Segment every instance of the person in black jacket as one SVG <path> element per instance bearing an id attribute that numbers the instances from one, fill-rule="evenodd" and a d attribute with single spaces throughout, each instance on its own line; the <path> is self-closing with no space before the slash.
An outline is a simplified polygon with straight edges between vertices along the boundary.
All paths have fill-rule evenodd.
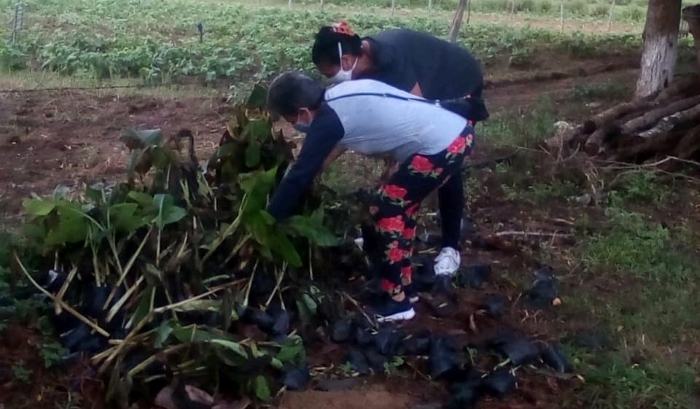
<path id="1" fill-rule="evenodd" d="M 468 98 L 482 100 L 483 74 L 480 64 L 466 49 L 423 32 L 406 29 L 389 29 L 370 37 L 360 38 L 345 21 L 331 25 L 322 27 L 316 35 L 312 50 L 312 60 L 320 72 L 333 84 L 356 79 L 373 79 L 430 100 L 464 100 Z M 461 174 L 452 178 L 438 191 L 439 207 L 442 223 L 442 248 L 435 260 L 435 272 L 439 275 L 453 275 L 460 266 L 460 232 L 465 204 L 463 181 Z M 489 118 L 485 107 L 482 103 L 479 109 L 468 109 L 462 115 L 474 126 L 476 122 Z"/>

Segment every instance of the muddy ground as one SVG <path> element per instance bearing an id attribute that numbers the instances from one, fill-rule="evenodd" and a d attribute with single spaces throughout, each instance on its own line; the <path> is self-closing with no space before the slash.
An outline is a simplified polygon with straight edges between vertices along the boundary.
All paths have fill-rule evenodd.
<path id="1" fill-rule="evenodd" d="M 168 97 L 103 90 L 97 91 L 76 90 L 56 92 L 11 92 L 0 95 L 0 209 L 7 226 L 18 223 L 22 199 L 33 193 L 49 194 L 59 183 L 73 187 L 102 179 L 121 178 L 124 174 L 128 151 L 116 140 L 125 127 L 162 128 L 167 135 L 187 127 L 195 132 L 199 157 L 206 158 L 213 150 L 221 135 L 229 110 L 222 93 L 204 97 L 181 95 Z M 561 314 L 557 308 L 537 313 L 518 300 L 519 292 L 531 278 L 530 273 L 535 267 L 534 248 L 570 246 L 576 243 L 550 236 L 547 243 L 511 240 L 512 247 L 488 250 L 465 246 L 463 262 L 492 264 L 495 278 L 484 290 L 460 290 L 459 309 L 451 318 L 441 320 L 431 317 L 425 306 L 419 305 L 419 318 L 405 325 L 410 330 L 426 328 L 456 336 L 465 342 L 485 339 L 507 326 L 519 329 L 538 339 L 555 340 L 589 329 L 597 322 L 595 318 Z M 86 365 L 75 367 L 69 374 L 43 370 L 43 361 L 36 353 L 36 346 L 41 340 L 35 331 L 11 325 L 0 339 L 0 407 L 11 408 L 100 407 L 99 382 L 89 376 Z M 558 112 L 579 119 L 593 111 L 627 98 L 638 71 L 621 65 L 607 72 L 587 76 L 588 67 L 606 62 L 582 61 L 569 66 L 581 75 L 508 85 L 496 77 L 486 95 L 490 110 L 498 115 L 526 116 L 545 101 Z M 287 394 L 279 406 L 286 409 L 325 408 L 392 409 L 430 407 L 446 396 L 441 387 L 428 381 L 417 363 L 397 376 L 357 380 L 349 389 L 329 392 L 312 390 Z M 574 224 L 584 213 L 594 221 L 602 217 L 600 211 L 571 204 L 536 205 L 505 192 L 497 174 L 487 172 L 470 191 L 468 211 L 483 231 L 571 231 Z M 580 379 L 556 377 L 524 369 L 519 376 L 519 390 L 505 400 L 487 400 L 478 406 L 484 409 L 585 408 L 578 393 L 587 387 Z M 511 306 L 503 318 L 476 317 L 470 324 L 470 317 L 481 300 L 492 292 L 510 297 Z M 627 285 L 596 276 L 585 284 L 613 296 Z M 488 159 L 509 149 L 502 141 L 497 148 L 488 140 L 481 140 L 474 161 Z M 560 274 L 570 278 L 579 274 L 579 262 L 553 257 Z M 317 349 L 319 355 L 310 357 L 319 364 L 341 355 L 338 345 L 329 344 Z M 356 174 L 372 174 L 374 166 L 349 156 L 341 161 L 341 166 L 364 167 Z M 31 368 L 28 382 L 18 381 L 17 368 Z M 543 180 L 556 177 L 542 168 L 533 167 Z M 564 292 L 575 290 L 578 280 L 569 280 Z M 523 160 L 538 161 L 538 155 Z M 361 185 L 363 180 L 354 180 L 355 185 Z"/>

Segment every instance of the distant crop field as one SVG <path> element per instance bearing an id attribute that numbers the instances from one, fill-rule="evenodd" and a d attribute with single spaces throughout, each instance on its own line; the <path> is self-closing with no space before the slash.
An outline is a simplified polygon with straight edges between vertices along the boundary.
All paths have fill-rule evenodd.
<path id="1" fill-rule="evenodd" d="M 22 27 L 17 33 L 15 42 L 0 43 L 0 67 L 6 71 L 29 70 L 47 70 L 63 75 L 101 79 L 139 78 L 150 84 L 168 83 L 194 76 L 208 83 L 222 78 L 236 81 L 249 81 L 267 77 L 281 70 L 293 68 L 311 70 L 310 47 L 318 27 L 344 17 L 362 34 L 370 34 L 389 27 L 410 27 L 445 37 L 449 29 L 451 13 L 390 13 L 368 10 L 296 5 L 292 8 L 262 7 L 218 1 L 147 0 L 143 1 L 77 0 L 47 0 L 26 2 Z M 527 60 L 536 54 L 548 51 L 563 52 L 580 58 L 606 55 L 622 47 L 637 47 L 642 41 L 637 33 L 608 35 L 604 34 L 562 33 L 544 28 L 538 28 L 522 20 L 509 25 L 506 21 L 495 20 L 465 24 L 459 40 L 487 65 L 499 58 L 514 60 Z M 12 35 L 10 25 L 4 25 L 1 34 L 8 38 Z M 10 14 L 14 4 L 5 0 L 3 7 Z M 205 32 L 201 40 L 197 28 L 198 23 L 202 23 Z M 448 8 L 447 4 L 440 3 L 439 7 Z"/>

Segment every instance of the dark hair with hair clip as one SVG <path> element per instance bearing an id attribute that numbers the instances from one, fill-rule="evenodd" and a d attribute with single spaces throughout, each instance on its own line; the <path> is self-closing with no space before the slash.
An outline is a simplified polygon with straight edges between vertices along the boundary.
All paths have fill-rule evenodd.
<path id="1" fill-rule="evenodd" d="M 272 113 L 284 116 L 297 114 L 301 108 L 306 108 L 310 110 L 315 110 L 319 108 L 323 102 L 325 94 L 325 89 L 320 82 L 309 77 L 297 71 L 290 71 L 280 75 L 273 80 L 269 87 L 267 97 L 267 102 L 268 108 Z"/>
<path id="2" fill-rule="evenodd" d="M 321 27 L 315 37 L 315 41 L 312 48 L 312 60 L 314 64 L 327 63 L 335 65 L 340 65 L 340 57 L 338 47 L 339 43 L 344 55 L 348 54 L 359 57 L 362 53 L 362 40 L 350 27 L 345 21 L 328 26 Z"/>

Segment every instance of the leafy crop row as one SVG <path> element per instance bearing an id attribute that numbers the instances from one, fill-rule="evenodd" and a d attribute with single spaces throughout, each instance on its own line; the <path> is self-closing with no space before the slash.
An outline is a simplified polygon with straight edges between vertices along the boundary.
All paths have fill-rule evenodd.
<path id="1" fill-rule="evenodd" d="M 0 44 L 0 67 L 7 69 L 35 68 L 50 70 L 66 75 L 86 75 L 100 79 L 126 77 L 139 77 L 150 83 L 166 83 L 194 75 L 210 82 L 217 79 L 242 80 L 261 79 L 288 68 L 311 69 L 310 50 L 314 34 L 320 26 L 340 18 L 346 18 L 360 34 L 371 34 L 389 27 L 408 27 L 426 31 L 442 37 L 446 37 L 449 23 L 440 18 L 418 17 L 385 17 L 369 14 L 343 15 L 318 11 L 289 10 L 277 8 L 252 8 L 228 3 L 173 0 L 94 0 L 28 1 L 24 29 L 20 34 L 18 44 Z M 470 25 L 465 27 L 460 41 L 487 64 L 499 56 L 530 55 L 548 49 L 567 52 L 575 56 L 593 56 L 608 52 L 613 48 L 636 46 L 640 40 L 633 36 L 623 37 L 593 37 L 580 34 L 565 36 L 543 30 L 527 29 L 522 30 L 494 25 Z M 201 43 L 196 27 L 200 21 L 206 32 Z M 11 10 L 9 0 L 5 0 L 6 10 Z"/>

